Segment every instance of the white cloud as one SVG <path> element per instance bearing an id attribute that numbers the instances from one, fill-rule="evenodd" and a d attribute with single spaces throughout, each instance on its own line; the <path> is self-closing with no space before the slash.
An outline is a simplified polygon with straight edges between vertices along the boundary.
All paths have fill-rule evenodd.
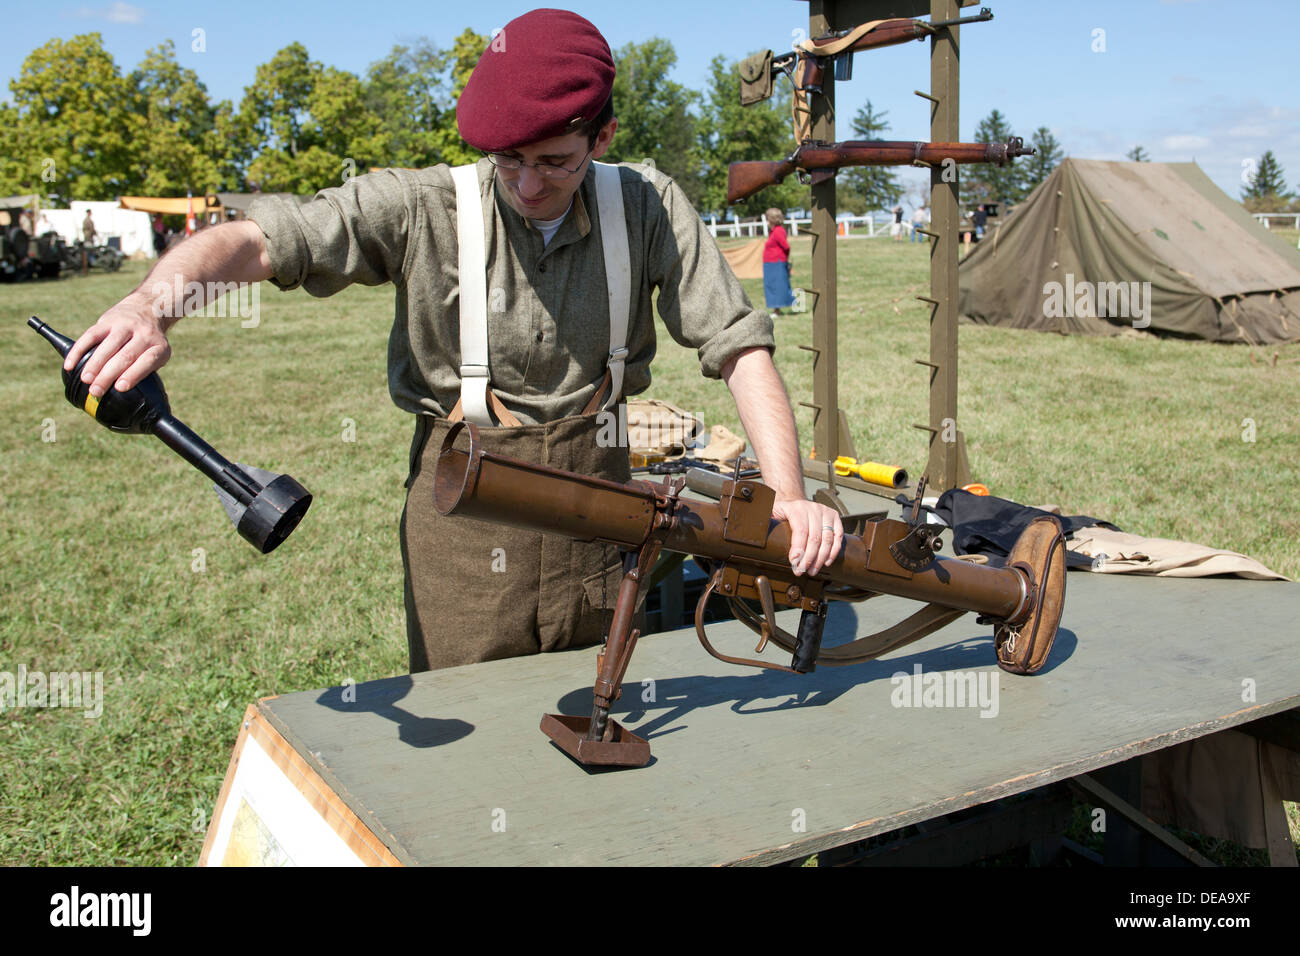
<path id="1" fill-rule="evenodd" d="M 115 2 L 109 7 L 107 16 L 110 21 L 121 23 L 136 23 L 142 20 L 144 11 L 140 8 L 124 2 Z"/>
<path id="2" fill-rule="evenodd" d="M 1212 140 L 1204 136 L 1179 134 L 1162 137 L 1161 144 L 1163 149 L 1173 152 L 1185 152 L 1205 149 L 1212 145 Z"/>
<path id="3" fill-rule="evenodd" d="M 131 4 L 119 0 L 106 7 L 98 8 L 83 6 L 79 8 L 74 12 L 73 16 L 79 19 L 85 19 L 106 20 L 113 23 L 121 23 L 130 24 L 139 23 L 143 20 L 144 10 Z"/>

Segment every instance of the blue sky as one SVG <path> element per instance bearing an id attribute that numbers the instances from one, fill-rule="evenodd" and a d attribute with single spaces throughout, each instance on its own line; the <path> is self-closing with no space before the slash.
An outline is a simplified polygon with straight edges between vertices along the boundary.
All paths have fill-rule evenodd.
<path id="1" fill-rule="evenodd" d="M 1220 0 L 1142 0 L 1069 3 L 1052 0 L 988 0 L 995 21 L 962 28 L 961 137 L 970 139 L 979 120 L 997 107 L 1025 139 L 1041 124 L 1051 129 L 1069 156 L 1115 160 L 1140 143 L 1155 161 L 1195 161 L 1234 199 L 1240 196 L 1243 166 L 1271 148 L 1282 164 L 1290 188 L 1300 191 L 1300 97 L 1296 93 L 1294 46 L 1300 23 L 1300 4 L 1292 0 L 1256 0 L 1248 5 Z M 214 99 L 240 99 L 256 68 L 289 42 L 301 41 L 315 59 L 359 74 L 397 44 L 423 36 L 444 47 L 466 26 L 486 35 L 532 5 L 484 0 L 469 5 L 395 0 L 366 4 L 318 0 L 189 2 L 54 1 L 6 4 L 0 66 L 4 98 L 27 53 L 50 39 L 98 30 L 123 72 L 137 65 L 147 49 L 171 37 L 182 62 L 196 71 Z M 738 58 L 758 49 L 788 50 L 807 25 L 807 4 L 782 0 L 707 3 L 660 0 L 654 3 L 569 3 L 598 26 L 614 48 L 658 35 L 671 40 L 680 58 L 673 79 L 702 90 L 712 56 Z M 836 85 L 842 138 L 848 138 L 848 119 L 869 98 L 891 124 L 887 138 L 928 139 L 928 105 L 911 91 L 928 89 L 928 43 L 917 43 L 857 55 L 852 82 Z M 206 52 L 191 52 L 194 29 L 205 30 Z"/>

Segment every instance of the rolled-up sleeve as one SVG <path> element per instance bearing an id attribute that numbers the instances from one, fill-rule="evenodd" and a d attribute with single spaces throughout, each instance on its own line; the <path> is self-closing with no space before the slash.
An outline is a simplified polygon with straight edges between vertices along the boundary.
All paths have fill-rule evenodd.
<path id="1" fill-rule="evenodd" d="M 351 179 L 344 186 L 323 190 L 305 205 L 284 197 L 261 197 L 251 204 L 248 215 L 264 232 L 275 285 L 286 290 L 301 286 L 313 296 L 329 296 L 354 283 L 374 285 L 389 281 L 402 285 L 410 240 L 409 229 L 420 220 L 417 214 L 418 193 L 409 182 L 393 170 L 381 170 Z"/>
<path id="2" fill-rule="evenodd" d="M 703 375 L 720 379 L 723 365 L 740 353 L 753 347 L 775 348 L 773 323 L 768 312 L 755 310 L 702 220 L 678 185 L 670 180 L 661 192 L 663 218 L 653 226 L 649 265 L 651 281 L 659 287 L 658 309 L 668 332 L 681 346 L 696 347 Z"/>

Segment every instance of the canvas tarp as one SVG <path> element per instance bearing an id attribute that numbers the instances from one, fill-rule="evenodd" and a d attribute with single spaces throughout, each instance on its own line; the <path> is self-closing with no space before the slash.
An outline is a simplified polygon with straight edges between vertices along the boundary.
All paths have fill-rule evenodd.
<path id="1" fill-rule="evenodd" d="M 194 215 L 201 218 L 208 210 L 220 208 L 215 196 L 196 195 L 192 197 L 147 197 L 123 196 L 120 200 L 121 208 L 142 211 L 148 213 L 161 213 L 167 215 L 187 215 L 192 208 Z"/>
<path id="2" fill-rule="evenodd" d="M 742 245 L 733 246 L 723 249 L 723 255 L 738 279 L 763 279 L 763 263 L 762 258 L 766 239 L 760 237 Z"/>
<path id="3" fill-rule="evenodd" d="M 1131 327 L 1185 337 L 1256 344 L 1300 339 L 1300 254 L 1263 228 L 1211 182 L 1194 163 L 1125 163 L 1067 159 L 1010 215 L 992 228 L 959 269 L 959 314 L 976 322 L 1045 331 L 1110 335 Z"/>

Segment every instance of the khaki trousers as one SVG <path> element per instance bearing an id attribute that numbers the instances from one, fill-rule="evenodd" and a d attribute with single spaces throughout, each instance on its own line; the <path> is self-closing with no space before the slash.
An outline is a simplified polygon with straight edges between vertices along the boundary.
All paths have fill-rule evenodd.
<path id="1" fill-rule="evenodd" d="M 415 672 L 595 644 L 601 641 L 621 580 L 620 552 L 612 545 L 582 543 L 472 519 L 440 516 L 433 507 L 433 479 L 438 451 L 450 425 L 447 420 L 418 415 L 400 535 L 405 575 L 404 593 L 411 672 Z M 631 478 L 626 447 L 600 448 L 596 415 L 584 415 L 538 425 L 480 428 L 483 449 L 557 468 L 624 482 Z"/>

